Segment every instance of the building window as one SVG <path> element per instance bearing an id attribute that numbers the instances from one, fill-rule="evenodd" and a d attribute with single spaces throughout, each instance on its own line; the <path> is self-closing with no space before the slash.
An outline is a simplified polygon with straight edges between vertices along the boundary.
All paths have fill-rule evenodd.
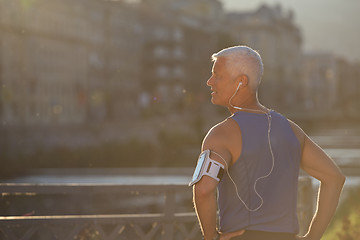
<path id="1" fill-rule="evenodd" d="M 175 30 L 174 28 L 173 36 L 175 41 L 182 41 L 184 37 L 183 32 L 182 33 L 181 29 L 177 28 Z"/>
<path id="2" fill-rule="evenodd" d="M 160 40 L 168 39 L 168 33 L 167 29 L 159 27 L 155 29 L 154 32 L 155 37 Z"/>
<path id="3" fill-rule="evenodd" d="M 156 72 L 157 77 L 162 78 L 166 78 L 169 74 L 169 69 L 168 67 L 164 65 L 161 65 L 157 67 Z"/>
<path id="4" fill-rule="evenodd" d="M 158 46 L 154 48 L 153 53 L 154 51 L 154 56 L 157 58 L 164 58 L 168 56 L 168 50 L 163 46 Z"/>
<path id="5" fill-rule="evenodd" d="M 185 73 L 185 72 L 182 66 L 178 65 L 179 66 L 175 66 L 173 70 L 173 73 L 175 77 L 180 77 L 178 78 L 183 77 L 184 77 Z"/>
<path id="6" fill-rule="evenodd" d="M 184 57 L 185 53 L 184 55 L 184 52 L 181 47 L 177 46 L 179 47 L 177 47 L 173 50 L 173 54 L 176 59 L 180 59 Z"/>

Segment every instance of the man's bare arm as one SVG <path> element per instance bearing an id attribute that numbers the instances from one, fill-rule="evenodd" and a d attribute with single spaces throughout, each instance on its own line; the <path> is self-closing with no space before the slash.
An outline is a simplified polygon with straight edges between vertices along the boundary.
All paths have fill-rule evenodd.
<path id="1" fill-rule="evenodd" d="M 195 208 L 199 221 L 203 235 L 205 240 L 209 240 L 213 239 L 216 235 L 217 205 L 216 193 L 218 182 L 214 179 L 207 176 L 203 176 L 201 180 L 193 186 L 193 199 Z M 216 152 L 222 156 L 226 160 L 228 166 L 230 163 L 231 155 L 223 143 L 227 142 L 224 139 L 225 134 L 222 126 L 217 126 L 209 131 L 209 132 L 205 138 L 202 147 L 202 151 L 208 149 Z M 213 160 L 218 161 L 224 165 L 225 165 L 223 161 L 220 157 L 215 154 L 211 154 L 210 156 Z"/>
<path id="2" fill-rule="evenodd" d="M 339 198 L 345 181 L 345 178 L 341 171 L 330 157 L 315 143 L 307 136 L 304 133 L 303 148 L 301 164 L 302 169 L 310 175 L 319 180 L 320 184 L 317 205 L 317 209 L 311 223 L 307 234 L 302 239 L 319 240 L 325 231 L 333 216 L 337 207 Z"/>

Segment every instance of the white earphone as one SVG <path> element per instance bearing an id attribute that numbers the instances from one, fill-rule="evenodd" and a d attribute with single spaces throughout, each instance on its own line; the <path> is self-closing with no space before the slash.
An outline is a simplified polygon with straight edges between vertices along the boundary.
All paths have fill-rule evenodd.
<path id="1" fill-rule="evenodd" d="M 240 82 L 237 88 L 237 92 L 239 88 L 239 87 L 244 83 Z"/>

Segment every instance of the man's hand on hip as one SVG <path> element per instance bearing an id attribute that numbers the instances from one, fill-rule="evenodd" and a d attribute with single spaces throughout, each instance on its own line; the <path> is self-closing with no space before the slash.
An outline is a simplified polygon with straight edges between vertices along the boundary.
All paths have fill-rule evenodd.
<path id="1" fill-rule="evenodd" d="M 239 236 L 245 233 L 245 230 L 240 230 L 238 231 L 229 233 L 225 233 L 220 235 L 220 240 L 229 240 L 234 237 Z"/>

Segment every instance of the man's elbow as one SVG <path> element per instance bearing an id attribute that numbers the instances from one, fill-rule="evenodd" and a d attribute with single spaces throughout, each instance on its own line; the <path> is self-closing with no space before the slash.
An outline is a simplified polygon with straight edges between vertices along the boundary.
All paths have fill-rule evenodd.
<path id="1" fill-rule="evenodd" d="M 339 186 L 337 187 L 342 188 L 345 183 L 346 179 L 345 175 L 339 170 L 337 173 L 332 176 L 331 176 L 330 180 L 331 178 L 331 184 L 334 185 Z"/>
<path id="2" fill-rule="evenodd" d="M 344 174 L 339 170 L 337 171 L 335 171 L 330 174 L 325 175 L 321 178 L 319 178 L 320 181 L 322 185 L 325 185 L 330 186 L 334 188 L 334 187 L 338 189 L 342 189 L 344 184 L 345 184 L 346 178 Z"/>
<path id="3" fill-rule="evenodd" d="M 344 185 L 346 180 L 346 177 L 341 171 L 338 176 L 338 181 L 341 186 L 343 186 Z"/>
<path id="4" fill-rule="evenodd" d="M 212 197 L 215 193 L 215 189 L 211 186 L 207 184 L 204 184 L 200 182 L 194 185 L 194 187 L 193 192 L 195 201 L 196 200 L 206 200 L 210 197 Z"/>

